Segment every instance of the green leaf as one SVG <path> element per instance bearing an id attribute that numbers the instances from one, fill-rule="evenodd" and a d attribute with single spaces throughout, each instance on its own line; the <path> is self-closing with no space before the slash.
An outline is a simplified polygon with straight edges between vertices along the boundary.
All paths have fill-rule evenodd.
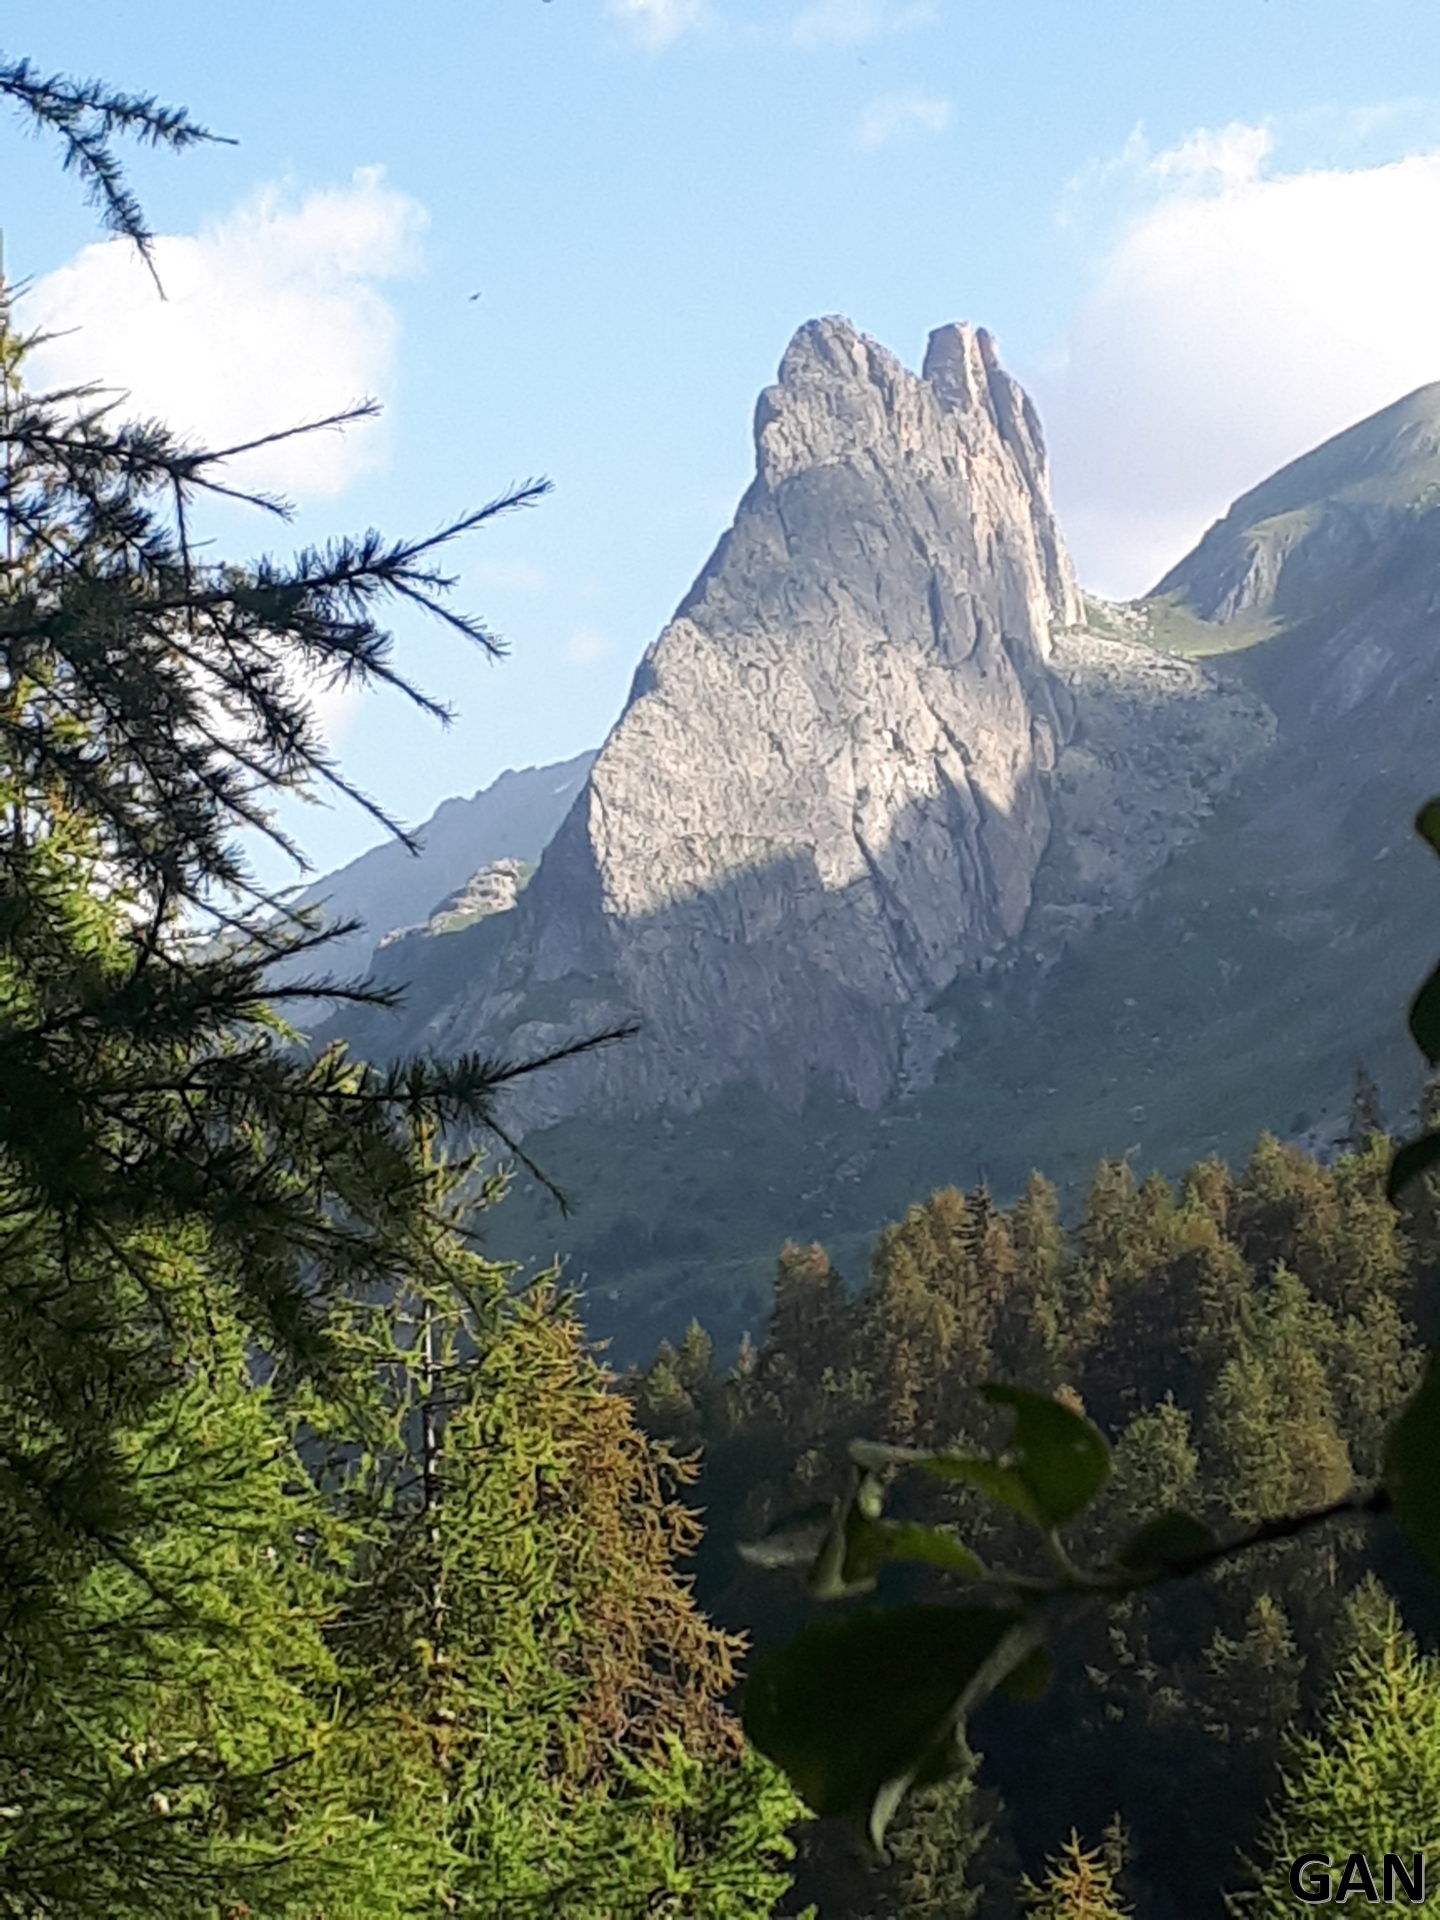
<path id="1" fill-rule="evenodd" d="M 1025 1476 L 1016 1468 L 1001 1464 L 989 1458 L 931 1453 L 916 1462 L 935 1477 L 959 1481 L 973 1486 L 997 1502 L 1009 1507 L 1037 1525 L 1044 1526 L 1047 1521 Z"/>
<path id="2" fill-rule="evenodd" d="M 1048 1648 L 1044 1644 L 1033 1647 L 1005 1676 L 999 1684 L 1008 1695 L 1022 1701 L 1031 1702 L 1043 1697 L 1053 1679 L 1054 1661 Z"/>
<path id="3" fill-rule="evenodd" d="M 900 1562 L 922 1562 L 976 1581 L 988 1577 L 983 1562 L 949 1532 L 917 1524 L 876 1519 L 862 1504 L 864 1487 L 846 1513 L 843 1528 L 843 1551 L 824 1551 L 816 1557 L 808 1588 L 813 1598 L 828 1601 L 854 1597 L 872 1591 L 884 1564 Z"/>
<path id="4" fill-rule="evenodd" d="M 1440 1161 L 1440 1132 L 1430 1132 L 1406 1143 L 1397 1150 L 1392 1158 L 1386 1185 L 1387 1198 L 1393 1203 L 1404 1188 Z"/>
<path id="5" fill-rule="evenodd" d="M 1432 1066 L 1440 1062 L 1440 967 L 1436 967 L 1428 977 L 1412 1001 L 1409 1016 L 1409 1027 L 1412 1037 Z"/>
<path id="6" fill-rule="evenodd" d="M 811 1506 L 798 1513 L 785 1516 L 757 1540 L 739 1543 L 737 1551 L 748 1564 L 767 1569 L 807 1567 L 813 1564 L 829 1532 L 835 1516 L 833 1503 L 826 1502 Z"/>
<path id="7" fill-rule="evenodd" d="M 1137 1572 L 1160 1571 L 1213 1549 L 1217 1539 L 1208 1527 L 1182 1511 L 1173 1510 L 1161 1514 L 1146 1522 L 1122 1548 L 1117 1556 L 1117 1565 Z"/>
<path id="8" fill-rule="evenodd" d="M 983 1562 L 948 1531 L 917 1524 L 891 1521 L 879 1523 L 875 1531 L 881 1536 L 883 1560 L 893 1562 L 919 1562 L 928 1564 L 973 1580 L 983 1580 L 989 1575 Z"/>
<path id="9" fill-rule="evenodd" d="M 799 1795 L 818 1816 L 872 1813 L 872 1833 L 878 1842 L 889 1814 L 913 1779 L 941 1777 L 950 1768 L 956 1709 L 970 1684 L 1015 1629 L 1020 1617 L 1015 1611 L 976 1607 L 913 1606 L 882 1611 L 869 1609 L 806 1629 L 791 1643 L 759 1658 L 744 1691 L 743 1724 L 750 1742 L 784 1771 Z M 888 1786 L 891 1806 L 878 1804 Z"/>
<path id="10" fill-rule="evenodd" d="M 883 1487 L 872 1473 L 852 1479 L 851 1491 L 843 1507 L 835 1511 L 806 1583 L 810 1597 L 826 1603 L 872 1592 L 886 1557 L 884 1549 L 884 1523 L 879 1519 L 883 1506 Z"/>
<path id="11" fill-rule="evenodd" d="M 1433 1349 L 1423 1379 L 1387 1436 L 1384 1477 L 1403 1531 L 1434 1573 L 1440 1574 L 1440 1367 Z"/>
<path id="12" fill-rule="evenodd" d="M 853 1505 L 866 1520 L 878 1520 L 883 1510 L 884 1500 L 884 1486 L 875 1473 L 864 1473 L 852 1496 Z"/>
<path id="13" fill-rule="evenodd" d="M 884 1523 L 868 1517 L 853 1506 L 847 1514 L 844 1535 L 844 1550 L 828 1591 L 819 1592 L 812 1580 L 810 1588 L 813 1598 L 834 1599 L 851 1597 L 872 1591 L 876 1584 L 878 1574 L 887 1559 Z"/>
<path id="14" fill-rule="evenodd" d="M 1110 1450 L 1101 1432 L 1087 1419 L 1057 1399 L 1017 1387 L 990 1383 L 980 1389 L 986 1400 L 1014 1409 L 1016 1422 L 1009 1449 L 1009 1465 L 1023 1483 L 1043 1524 L 1059 1527 L 1082 1510 L 1102 1488 L 1110 1474 Z"/>
<path id="15" fill-rule="evenodd" d="M 850 1444 L 851 1461 L 870 1473 L 897 1466 L 914 1466 L 935 1476 L 968 1484 L 1044 1529 L 1062 1524 L 1085 1507 L 1110 1476 L 1108 1443 L 1092 1423 L 1060 1401 L 1021 1388 L 991 1384 L 980 1390 L 993 1403 L 1012 1407 L 1017 1417 L 1007 1456 L 1001 1459 L 916 1450 L 862 1440 Z"/>
<path id="16" fill-rule="evenodd" d="M 849 1453 L 856 1466 L 873 1473 L 896 1467 L 916 1467 L 936 1477 L 968 1483 L 1003 1505 L 1007 1505 L 1038 1525 L 1045 1525 L 1044 1517 L 1021 1473 L 986 1456 L 973 1456 L 904 1447 L 858 1439 L 850 1444 Z"/>
<path id="17" fill-rule="evenodd" d="M 1414 824 L 1417 832 L 1436 852 L 1440 854 L 1440 797 L 1435 797 L 1424 803 L 1417 814 Z"/>

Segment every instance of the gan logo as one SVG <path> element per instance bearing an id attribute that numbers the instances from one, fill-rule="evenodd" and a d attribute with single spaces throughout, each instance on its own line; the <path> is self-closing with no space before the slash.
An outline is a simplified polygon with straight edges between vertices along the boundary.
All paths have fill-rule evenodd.
<path id="1" fill-rule="evenodd" d="M 1323 1853 L 1304 1854 L 1291 1863 L 1288 1882 L 1296 1898 L 1309 1906 L 1342 1902 L 1357 1894 L 1368 1904 L 1405 1903 L 1418 1906 L 1425 1902 L 1425 1854 L 1415 1852 L 1408 1865 L 1401 1856 L 1388 1853 L 1382 1856 L 1378 1876 L 1363 1854 L 1355 1852 L 1338 1861 Z"/>

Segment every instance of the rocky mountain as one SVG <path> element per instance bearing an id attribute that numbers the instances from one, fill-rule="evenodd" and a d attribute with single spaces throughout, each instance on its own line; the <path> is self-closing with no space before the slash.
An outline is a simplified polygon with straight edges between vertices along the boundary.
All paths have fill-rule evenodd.
<path id="1" fill-rule="evenodd" d="M 951 325 L 932 335 L 920 376 L 840 320 L 802 327 L 756 411 L 756 475 L 730 529 L 638 669 L 628 702 L 515 914 L 430 958 L 406 951 L 393 964 L 416 967 L 409 1026 L 390 1029 L 389 1044 L 457 1047 L 505 1033 L 513 1047 L 543 1049 L 563 1033 L 638 1014 L 639 1041 L 523 1090 L 516 1117 L 532 1127 L 584 1108 L 692 1110 L 723 1086 L 744 1081 L 794 1110 L 821 1083 L 872 1111 L 899 1088 L 917 1088 L 958 1036 L 928 1006 L 959 974 L 992 967 L 1024 937 L 1047 952 L 1140 888 L 1270 735 L 1263 705 L 1194 664 L 1164 657 L 1130 640 L 1081 633 L 1083 607 L 1051 508 L 1040 423 L 984 332 Z"/>
<path id="2" fill-rule="evenodd" d="M 1153 591 L 1154 600 L 1172 599 L 1205 622 L 1279 624 L 1331 612 L 1338 600 L 1365 606 L 1375 597 L 1375 568 L 1393 571 L 1397 540 L 1409 525 L 1419 527 L 1440 499 L 1440 385 L 1420 388 L 1297 459 L 1242 496 Z"/>
<path id="3" fill-rule="evenodd" d="M 462 885 L 440 902 L 426 920 L 407 927 L 395 928 L 383 936 L 379 944 L 382 949 L 404 940 L 433 937 L 461 931 L 482 919 L 514 909 L 533 869 L 533 864 L 507 857 L 484 864 Z"/>
<path id="4" fill-rule="evenodd" d="M 481 1045 L 527 1051 L 636 1013 L 641 1039 L 521 1087 L 509 1118 L 576 1204 L 563 1226 L 523 1186 L 494 1220 L 496 1252 L 563 1251 L 589 1294 L 591 1325 L 631 1355 L 697 1311 L 722 1339 L 758 1322 L 777 1245 L 816 1236 L 857 1276 L 876 1228 L 934 1185 L 985 1179 L 1008 1194 L 1038 1165 L 1071 1191 L 1104 1153 L 1175 1171 L 1209 1151 L 1242 1154 L 1263 1127 L 1293 1136 L 1333 1122 L 1363 1061 L 1398 1111 L 1417 1086 L 1404 1006 L 1440 945 L 1440 875 L 1407 830 L 1417 802 L 1440 783 L 1434 686 L 1440 588 L 1440 387 L 1424 389 L 1315 450 L 1242 498 L 1146 600 L 1115 608 L 1080 595 L 1050 508 L 1040 424 L 984 333 L 956 325 L 935 333 L 918 376 L 841 320 L 802 327 L 756 411 L 756 477 L 696 584 L 640 664 L 629 699 L 529 883 L 506 911 L 390 943 L 375 964 L 411 988 L 404 1014 L 352 1019 L 344 1031 L 364 1051 Z"/>

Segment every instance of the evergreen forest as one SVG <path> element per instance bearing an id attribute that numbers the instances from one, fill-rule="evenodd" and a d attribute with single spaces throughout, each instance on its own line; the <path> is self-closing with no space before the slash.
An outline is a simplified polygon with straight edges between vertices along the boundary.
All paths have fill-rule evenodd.
<path id="1" fill-rule="evenodd" d="M 977 1383 L 1022 1381 L 1085 1411 L 1112 1442 L 1114 1474 L 1077 1526 L 1076 1553 L 1101 1560 L 1148 1514 L 1182 1510 L 1230 1536 L 1272 1516 L 1319 1508 L 1381 1472 L 1384 1430 L 1420 1375 L 1440 1257 L 1440 1187 L 1418 1182 L 1398 1212 L 1385 1193 L 1392 1152 L 1362 1078 L 1349 1148 L 1329 1166 L 1268 1136 L 1239 1171 L 1205 1160 L 1173 1183 L 1114 1161 L 1097 1167 L 1080 1220 L 1063 1224 L 1053 1187 L 1038 1173 L 1011 1207 L 985 1191 L 939 1190 L 881 1234 L 864 1289 L 848 1290 L 819 1245 L 782 1251 L 765 1340 L 722 1369 L 696 1324 L 630 1381 L 645 1429 L 698 1459 L 706 1535 L 693 1561 L 701 1605 L 760 1650 L 783 1644 L 820 1612 L 796 1581 L 736 1547 L 774 1537 L 791 1515 L 822 1513 L 842 1493 L 848 1444 L 863 1437 L 905 1448 L 998 1448 L 1004 1423 Z M 1054 1677 L 1036 1700 L 996 1699 L 974 1715 L 962 1768 L 910 1802 L 890 1831 L 882 1867 L 841 1821 L 802 1827 L 797 1890 L 827 1914 L 930 1920 L 969 1914 L 1216 1914 L 1228 1892 L 1237 1912 L 1294 1912 L 1287 1863 L 1303 1851 L 1415 1851 L 1432 1832 L 1438 1805 L 1439 1613 L 1433 1579 L 1392 1525 L 1351 1519 L 1249 1552 L 1202 1577 L 1131 1597 L 1058 1633 Z M 1023 1525 L 966 1486 L 924 1480 L 898 1490 L 900 1519 L 951 1530 L 986 1562 L 1024 1557 Z M 942 1569 L 896 1566 L 882 1574 L 880 1599 L 897 1604 L 944 1597 L 964 1584 Z"/>
<path id="2" fill-rule="evenodd" d="M 344 779 L 318 733 L 306 684 L 384 684 L 444 717 L 393 663 L 385 605 L 421 607 L 466 644 L 497 650 L 486 628 L 450 606 L 440 551 L 538 492 L 519 488 L 420 540 L 365 535 L 243 564 L 212 557 L 191 533 L 205 496 L 231 498 L 223 453 L 194 448 L 154 421 L 121 421 L 101 391 L 32 392 L 14 291 L 0 286 L 0 1614 L 0 1912 L 13 1920 L 405 1920 L 421 1915 L 746 1916 L 772 1910 L 798 1804 L 773 1767 L 746 1748 L 730 1708 L 739 1644 L 698 1610 L 677 1562 L 696 1544 L 685 1479 L 596 1362 L 554 1273 L 519 1279 L 478 1251 L 476 1223 L 504 1186 L 480 1148 L 448 1159 L 442 1142 L 464 1132 L 497 1149 L 496 1090 L 545 1060 L 413 1059 L 383 1069 L 302 1044 L 283 1013 L 300 998 L 374 1005 L 374 989 L 324 974 L 325 925 L 287 912 L 250 874 L 243 834 L 287 845 L 275 797 L 329 785 L 388 820 Z M 212 137 L 180 110 L 16 62 L 0 64 L 0 97 L 58 143 L 112 230 L 150 257 L 149 232 L 115 154 L 121 137 L 179 150 Z M 278 959 L 302 968 L 282 989 L 267 978 Z M 241 496 L 283 523 L 285 502 Z"/>

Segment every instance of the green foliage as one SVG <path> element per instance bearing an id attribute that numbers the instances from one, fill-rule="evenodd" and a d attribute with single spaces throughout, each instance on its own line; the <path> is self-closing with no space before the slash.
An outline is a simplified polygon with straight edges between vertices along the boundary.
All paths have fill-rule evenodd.
<path id="1" fill-rule="evenodd" d="M 1011 1609 L 1046 1646 L 984 1683 L 1028 1704 L 962 1708 L 1001 1801 L 990 1816 L 1000 1846 L 1015 1846 L 1033 1875 L 1074 1823 L 1095 1833 L 1118 1803 L 1136 1837 L 1129 1877 L 1142 1906 L 1186 1913 L 1225 1877 L 1275 1782 L 1287 1721 L 1310 1719 L 1328 1679 L 1342 1601 L 1374 1550 L 1354 1521 L 1384 1509 L 1387 1492 L 1353 1484 L 1351 1465 L 1379 1468 L 1380 1440 L 1415 1379 L 1415 1277 L 1428 1269 L 1385 1195 L 1388 1143 L 1371 1137 L 1328 1168 L 1265 1138 L 1241 1174 L 1202 1161 L 1166 1194 L 1113 1168 L 1094 1184 L 1095 1216 L 1064 1233 L 1043 1182 L 1004 1211 L 983 1194 L 909 1210 L 907 1232 L 885 1242 L 868 1289 L 831 1300 L 832 1339 L 850 1358 L 844 1393 L 816 1399 L 801 1426 L 754 1386 L 780 1363 L 768 1346 L 687 1398 L 683 1444 L 704 1447 L 700 1496 L 712 1517 L 710 1543 L 697 1561 L 700 1597 L 729 1624 L 751 1628 L 781 1677 L 787 1647 L 804 1675 L 812 1645 L 821 1675 L 830 1633 L 774 1581 L 773 1568 L 794 1568 L 811 1600 L 872 1594 L 891 1606 Z M 1082 1477 L 1068 1492 L 1025 1480 L 1037 1453 L 1012 1407 L 951 1374 L 927 1379 L 932 1329 L 953 1323 L 961 1259 L 973 1262 L 977 1236 L 942 1229 L 991 1208 L 1016 1256 L 1010 1286 L 1050 1302 L 1041 1349 L 1030 1317 L 1003 1294 L 974 1323 L 997 1369 L 1019 1378 L 1018 1356 L 1048 1354 L 1050 1395 L 1033 1406 Z M 822 1831 L 802 1842 L 801 1885 L 851 1912 L 887 1911 L 886 1871 L 853 1866 Z M 758 1727 L 761 1742 L 793 1740 L 800 1764 L 818 1767 L 836 1693 L 817 1679 Z M 884 1742 L 904 1731 L 888 1669 L 876 1664 L 875 1700 L 846 1706 L 846 1725 Z M 892 1751 L 866 1783 L 895 1834 L 911 1816 L 879 1791 L 905 1775 Z M 657 1432 L 673 1431 L 643 1375 L 633 1383 L 638 1407 Z M 725 1541 L 739 1544 L 751 1571 L 723 1558 Z M 818 1248 L 806 1258 L 816 1275 L 829 1269 Z M 970 1264 L 967 1298 L 985 1300 Z M 886 1320 L 898 1289 L 906 1314 Z"/>
<path id="2" fill-rule="evenodd" d="M 768 1913 L 786 1884 L 779 1869 L 796 1803 L 771 1768 L 744 1750 L 722 1700 L 734 1685 L 737 1643 L 703 1619 L 673 1564 L 699 1537 L 695 1518 L 662 1484 L 683 1485 L 689 1472 L 647 1441 L 591 1356 L 569 1305 L 540 1285 L 502 1307 L 499 1327 L 489 1326 L 484 1264 L 476 1259 L 470 1298 L 413 1299 L 356 1312 L 350 1336 L 380 1387 L 362 1457 L 330 1440 L 325 1453 L 338 1504 L 365 1541 L 331 1630 L 391 1738 L 413 1754 L 386 1817 L 405 1830 L 433 1836 L 439 1853 L 435 1897 L 475 1916 L 562 1910 L 579 1920 L 686 1909 L 690 1901 L 735 1918 Z"/>
<path id="3" fill-rule="evenodd" d="M 757 1661 L 746 1687 L 744 1725 L 750 1740 L 783 1768 L 806 1804 L 818 1815 L 867 1813 L 871 1838 L 878 1847 L 905 1790 L 940 1779 L 959 1763 L 958 1731 L 970 1703 L 987 1692 L 1031 1650 L 1018 1613 L 994 1608 L 919 1607 L 864 1612 L 813 1628 L 791 1645 Z"/>
<path id="4" fill-rule="evenodd" d="M 1096 1497 L 1110 1474 L 1109 1448 L 1095 1426 L 1064 1401 L 1012 1386 L 991 1385 L 981 1390 L 989 1401 L 1012 1408 L 1017 1416 L 1007 1450 L 1011 1463 L 1009 1469 L 1024 1492 L 1024 1504 L 1016 1509 L 1043 1526 L 1054 1528 L 1070 1521 Z"/>
<path id="5" fill-rule="evenodd" d="M 1228 1903 L 1233 1914 L 1292 1915 L 1297 1903 L 1289 1881 L 1290 1864 L 1304 1854 L 1325 1854 L 1339 1867 L 1353 1852 L 1363 1853 L 1378 1874 L 1383 1854 L 1399 1854 L 1408 1872 L 1416 1852 L 1433 1858 L 1440 1843 L 1440 1663 L 1419 1652 L 1412 1637 L 1403 1630 L 1393 1604 L 1374 1583 L 1359 1588 L 1347 1610 L 1352 1651 L 1338 1671 L 1319 1733 L 1294 1737 L 1287 1752 L 1281 1784 L 1264 1825 L 1252 1887 Z"/>
<path id="6" fill-rule="evenodd" d="M 887 1831 L 886 1844 L 892 1866 L 889 1882 L 879 1900 L 874 1920 L 954 1920 L 972 1920 L 979 1910 L 984 1893 L 980 1878 L 988 1827 L 979 1811 L 975 1757 L 963 1748 L 957 1757 L 956 1770 L 947 1780 L 919 1790 Z"/>

